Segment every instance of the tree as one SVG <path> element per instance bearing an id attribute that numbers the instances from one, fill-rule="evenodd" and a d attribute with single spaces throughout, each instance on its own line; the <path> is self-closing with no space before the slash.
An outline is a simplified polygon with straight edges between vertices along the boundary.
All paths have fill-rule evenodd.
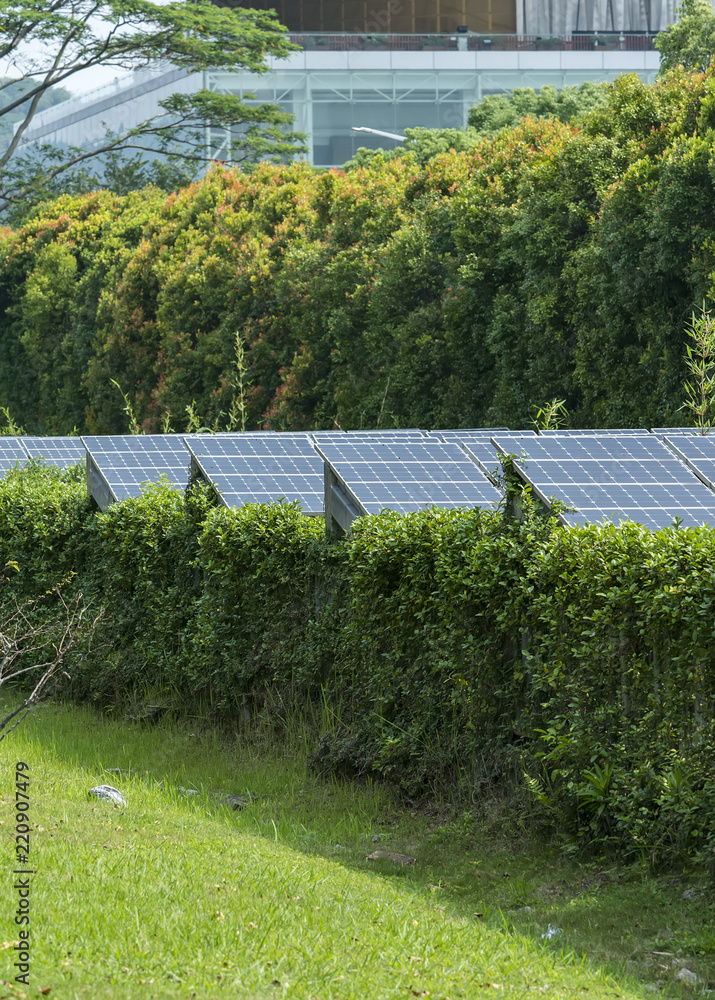
<path id="1" fill-rule="evenodd" d="M 708 0 L 682 0 L 678 10 L 678 20 L 656 36 L 655 45 L 660 53 L 660 76 L 680 65 L 687 70 L 707 69 L 715 50 L 715 11 Z"/>
<path id="2" fill-rule="evenodd" d="M 22 112 L 15 134 L 0 157 L 0 211 L 35 198 L 62 175 L 82 168 L 86 162 L 100 156 L 132 149 L 197 165 L 207 162 L 206 129 L 224 129 L 228 137 L 220 158 L 232 163 L 300 152 L 300 136 L 287 130 L 293 117 L 274 104 L 257 104 L 246 94 L 245 99 L 204 89 L 192 94 L 174 94 L 159 103 L 161 111 L 121 134 L 110 133 L 95 149 L 61 149 L 44 144 L 23 146 L 23 139 L 50 88 L 68 84 L 78 72 L 102 65 L 130 71 L 164 59 L 190 73 L 210 68 L 245 69 L 257 73 L 265 72 L 267 55 L 281 57 L 295 49 L 272 13 L 241 8 L 223 9 L 206 0 L 175 0 L 161 7 L 149 0 L 0 0 L 0 59 L 12 66 L 12 78 L 0 82 L 0 123 Z"/>
<path id="3" fill-rule="evenodd" d="M 599 84 L 589 81 L 577 86 L 565 86 L 560 90 L 548 85 L 541 88 L 538 93 L 531 88 L 516 88 L 509 93 L 487 95 L 476 105 L 470 108 L 468 115 L 468 125 L 478 133 L 490 135 L 505 127 L 515 127 L 526 115 L 536 118 L 553 117 L 567 124 L 607 102 L 609 92 L 608 84 Z"/>

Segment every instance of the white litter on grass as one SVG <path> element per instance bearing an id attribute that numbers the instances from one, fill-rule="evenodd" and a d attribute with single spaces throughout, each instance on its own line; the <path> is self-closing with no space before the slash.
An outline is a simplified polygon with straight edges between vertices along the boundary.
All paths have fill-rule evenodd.
<path id="1" fill-rule="evenodd" d="M 553 940 L 557 938 L 563 934 L 563 930 L 553 925 L 549 924 L 546 932 L 541 935 L 542 940 Z"/>
<path id="2" fill-rule="evenodd" d="M 688 985 L 694 985 L 698 980 L 698 976 L 690 970 L 686 968 L 682 968 L 674 977 L 676 982 L 681 982 Z"/>
<path id="3" fill-rule="evenodd" d="M 127 803 L 120 791 L 112 786 L 106 785 L 101 785 L 93 788 L 88 791 L 88 797 L 94 797 L 100 800 L 109 802 L 116 805 L 126 806 Z"/>

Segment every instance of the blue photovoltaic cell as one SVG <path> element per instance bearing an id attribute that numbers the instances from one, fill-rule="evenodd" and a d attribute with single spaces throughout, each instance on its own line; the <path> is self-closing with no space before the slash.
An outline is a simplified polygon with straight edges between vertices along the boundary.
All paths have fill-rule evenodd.
<path id="1" fill-rule="evenodd" d="M 562 513 L 563 520 L 571 524 L 600 521 L 605 518 L 615 521 L 628 519 L 651 528 L 667 527 L 678 516 L 686 526 L 715 522 L 715 497 L 655 435 L 645 432 L 638 435 L 615 435 L 607 432 L 601 436 L 540 436 L 532 440 L 501 435 L 494 439 L 502 453 L 515 455 L 516 469 L 546 503 L 553 496 L 577 510 Z"/>
<path id="2" fill-rule="evenodd" d="M 324 467 L 307 434 L 285 435 L 281 433 L 272 436 L 248 435 L 227 436 L 201 435 L 187 437 L 186 441 L 204 478 L 215 486 L 226 506 L 239 506 L 249 503 L 272 503 L 280 500 L 299 501 L 305 514 L 322 514 L 324 505 Z"/>
<path id="3" fill-rule="evenodd" d="M 139 496 L 146 484 L 158 482 L 164 476 L 176 489 L 185 489 L 189 479 L 190 455 L 181 435 L 152 434 L 148 435 L 126 435 L 84 436 L 82 440 L 93 464 L 116 500 Z"/>
<path id="4" fill-rule="evenodd" d="M 421 510 L 431 506 L 452 508 L 459 507 L 489 507 L 499 502 L 502 497 L 477 466 L 457 444 L 425 440 L 415 441 L 325 443 L 321 440 L 317 446 L 340 482 L 364 513 L 372 514 L 388 508 L 401 513 Z"/>
<path id="5" fill-rule="evenodd" d="M 650 459 L 655 460 L 672 459 L 672 456 L 655 435 L 645 432 L 637 434 L 618 436 L 607 432 L 601 435 L 561 436 L 554 435 L 529 437 L 521 434 L 495 435 L 495 442 L 501 450 L 519 455 L 523 452 L 533 459 L 577 460 L 612 460 L 628 462 L 633 460 Z"/>
<path id="6" fill-rule="evenodd" d="M 492 440 L 493 434 L 474 434 L 466 431 L 457 441 L 471 457 L 492 477 L 501 475 L 501 466 L 497 449 Z M 537 435 L 535 431 L 526 431 L 524 432 L 513 432 L 511 436 L 516 440 L 533 438 Z"/>
<path id="7" fill-rule="evenodd" d="M 8 436 L 0 436 L 0 472 L 5 473 L 9 471 L 18 465 L 22 465 L 27 462 L 28 456 L 20 438 Z"/>
<path id="8" fill-rule="evenodd" d="M 715 489 L 715 435 L 711 436 L 697 434 L 676 432 L 668 435 L 664 438 L 665 444 L 684 460 L 700 479 L 711 489 Z"/>
<path id="9" fill-rule="evenodd" d="M 329 440 L 334 438 L 340 440 L 347 440 L 347 433 L 337 429 L 333 429 L 331 430 L 319 430 L 310 432 L 311 439 L 316 440 Z"/>
<path id="10" fill-rule="evenodd" d="M 66 436 L 48 437 L 26 436 L 22 438 L 22 442 L 30 458 L 41 458 L 48 464 L 66 467 L 84 462 L 86 452 L 81 437 Z"/>

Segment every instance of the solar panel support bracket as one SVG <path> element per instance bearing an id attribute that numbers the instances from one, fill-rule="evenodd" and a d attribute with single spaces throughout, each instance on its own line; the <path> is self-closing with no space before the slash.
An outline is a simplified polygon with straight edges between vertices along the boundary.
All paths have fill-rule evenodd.
<path id="1" fill-rule="evenodd" d="M 86 459 L 86 475 L 88 495 L 92 497 L 98 505 L 103 512 L 108 506 L 116 500 L 104 478 L 99 471 L 88 453 Z"/>
<path id="2" fill-rule="evenodd" d="M 338 537 L 349 532 L 353 521 L 362 514 L 345 491 L 337 482 L 331 470 L 326 465 L 326 490 L 325 494 L 326 508 L 325 512 L 326 530 L 331 534 Z"/>

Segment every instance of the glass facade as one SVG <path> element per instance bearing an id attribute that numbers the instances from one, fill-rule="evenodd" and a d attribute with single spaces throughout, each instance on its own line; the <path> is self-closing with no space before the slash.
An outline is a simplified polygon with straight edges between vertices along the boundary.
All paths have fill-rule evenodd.
<path id="1" fill-rule="evenodd" d="M 400 134 L 410 127 L 443 128 L 464 128 L 469 108 L 488 94 L 508 92 L 517 87 L 530 87 L 538 90 L 547 84 L 559 89 L 566 85 L 613 80 L 622 72 L 636 72 L 647 81 L 656 79 L 659 54 L 648 51 L 614 51 L 566 52 L 553 50 L 527 53 L 467 52 L 398 54 L 408 64 L 398 69 L 394 52 L 357 53 L 359 60 L 347 52 L 315 53 L 308 51 L 301 54 L 302 68 L 280 69 L 277 62 L 272 72 L 261 77 L 244 74 L 207 73 L 207 82 L 210 89 L 240 94 L 253 93 L 257 100 L 275 102 L 295 114 L 295 129 L 308 135 L 309 161 L 317 167 L 340 166 L 360 148 L 393 148 L 394 140 L 351 131 L 356 125 Z M 221 137 L 212 135 L 212 146 L 219 150 Z"/>
<path id="2" fill-rule="evenodd" d="M 300 50 L 283 60 L 270 59 L 267 73 L 211 71 L 189 75 L 165 63 L 139 72 L 82 98 L 74 98 L 38 114 L 23 139 L 68 147 L 101 143 L 107 129 L 131 128 L 160 111 L 158 102 L 177 90 L 187 94 L 204 88 L 278 104 L 295 116 L 294 129 L 307 135 L 308 160 L 317 167 L 339 167 L 361 147 L 392 147 L 395 140 L 351 131 L 354 126 L 402 134 L 407 127 L 464 128 L 469 108 L 488 94 L 508 92 L 518 87 L 543 88 L 612 80 L 622 73 L 636 73 L 648 82 L 656 79 L 659 57 L 652 47 L 652 35 L 601 35 L 535 38 L 516 35 L 472 35 L 459 33 L 441 36 L 413 35 L 308 35 Z M 209 130 L 207 141 L 213 159 L 226 160 L 227 136 L 220 130 Z"/>

